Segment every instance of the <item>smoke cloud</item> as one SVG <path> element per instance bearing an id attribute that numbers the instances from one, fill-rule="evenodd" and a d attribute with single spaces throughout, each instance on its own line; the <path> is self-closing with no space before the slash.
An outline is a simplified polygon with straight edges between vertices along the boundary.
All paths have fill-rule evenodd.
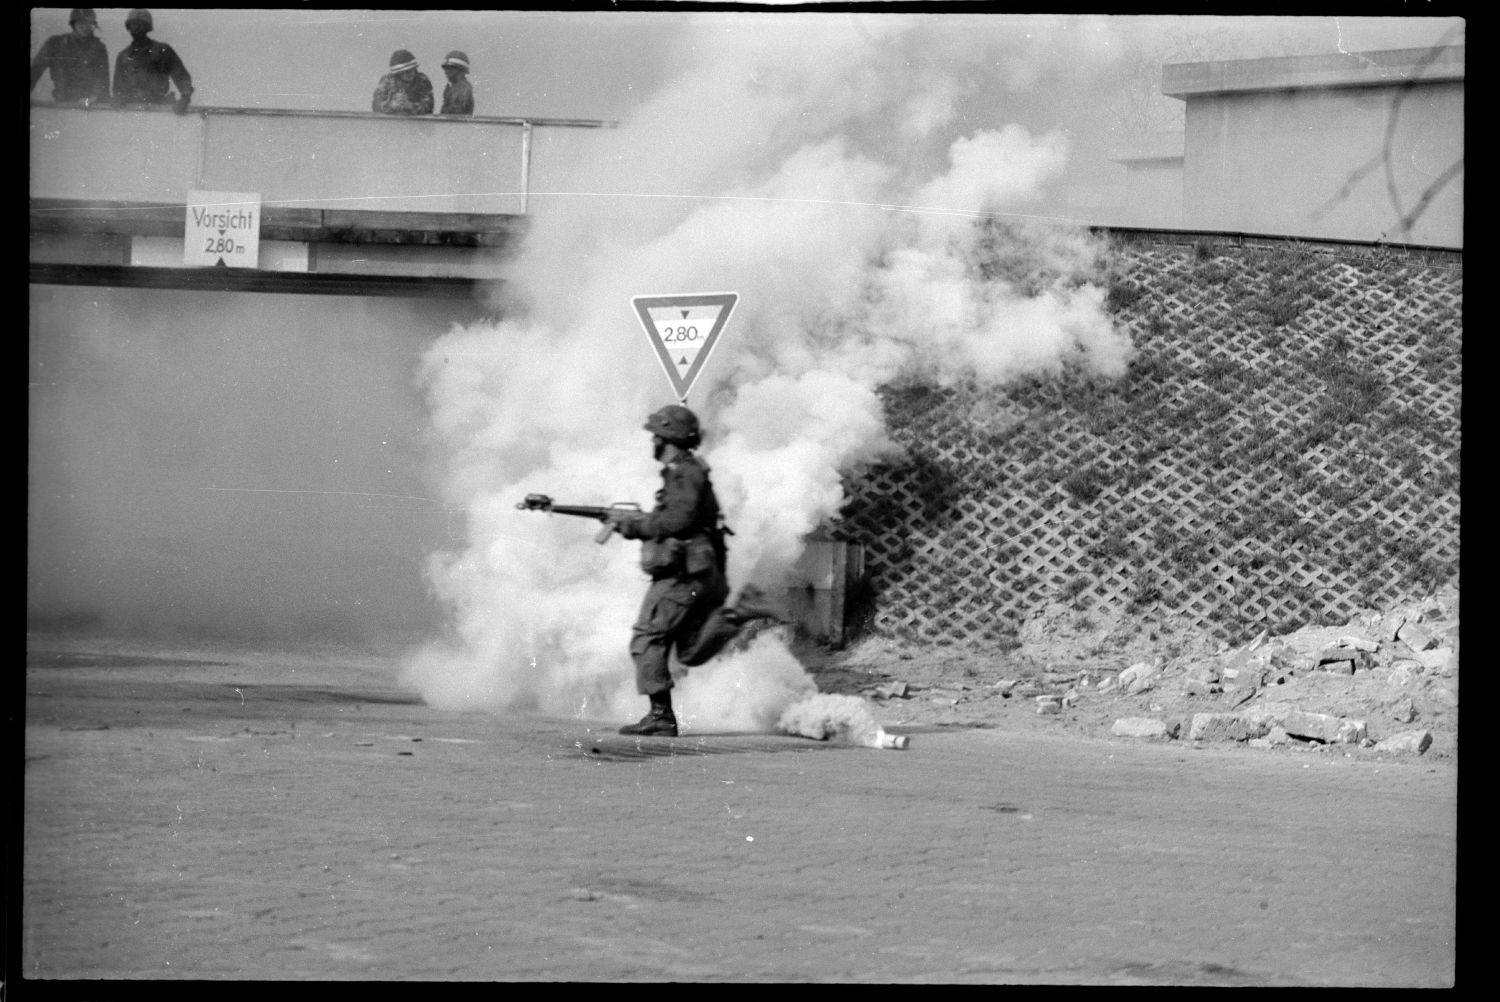
<path id="1" fill-rule="evenodd" d="M 446 502 L 469 512 L 467 545 L 431 557 L 427 579 L 448 617 L 449 631 L 412 657 L 404 675 L 435 706 L 533 710 L 588 719 L 633 718 L 643 707 L 626 649 L 644 584 L 631 543 L 593 544 L 593 523 L 514 510 L 525 493 L 548 493 L 561 503 L 649 502 L 660 480 L 642 421 L 673 396 L 629 308 L 632 295 L 735 290 L 741 300 L 689 402 L 706 425 L 703 450 L 731 527 L 730 583 L 781 587 L 809 532 L 840 509 L 843 475 L 892 452 L 877 387 L 896 378 L 1000 381 L 1074 365 L 1105 375 L 1123 373 L 1131 348 L 1103 311 L 1096 244 L 1084 234 L 1029 225 L 1024 215 L 1067 165 L 1068 138 L 1012 125 L 964 132 L 961 108 L 979 91 L 1028 76 L 1016 59 L 1001 60 L 1003 41 L 937 48 L 913 20 L 798 17 L 795 31 L 752 40 L 706 21 L 685 70 L 617 130 L 600 135 L 597 150 L 556 192 L 536 194 L 533 227 L 520 256 L 506 267 L 505 320 L 452 329 L 425 357 L 421 371 L 435 441 L 447 461 Z M 681 678 L 674 700 L 683 729 L 796 731 L 789 709 L 816 696 L 816 685 L 773 630 Z M 805 714 L 826 721 L 851 710 L 824 705 Z M 1083 31 L 1078 44 L 1096 49 L 1098 34 Z"/>

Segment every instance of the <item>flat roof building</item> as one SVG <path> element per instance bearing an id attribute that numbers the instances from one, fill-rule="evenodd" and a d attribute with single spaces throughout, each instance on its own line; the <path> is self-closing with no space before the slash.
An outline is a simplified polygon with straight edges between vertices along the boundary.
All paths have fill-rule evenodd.
<path id="1" fill-rule="evenodd" d="M 1446 47 L 1174 64 L 1163 66 L 1162 93 L 1185 101 L 1181 217 L 1185 228 L 1463 248 L 1464 45 Z"/>

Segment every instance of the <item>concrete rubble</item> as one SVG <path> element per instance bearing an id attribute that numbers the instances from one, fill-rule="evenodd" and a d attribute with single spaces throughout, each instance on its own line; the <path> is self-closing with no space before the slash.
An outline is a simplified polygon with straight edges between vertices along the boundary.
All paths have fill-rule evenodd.
<path id="1" fill-rule="evenodd" d="M 1129 667 L 1120 673 L 1116 681 L 1121 686 L 1130 694 L 1138 694 L 1149 690 L 1154 687 L 1163 667 L 1161 663 L 1140 662 Z"/>
<path id="2" fill-rule="evenodd" d="M 1116 736 L 1139 738 L 1175 738 L 1178 732 L 1177 728 L 1160 719 L 1152 718 L 1122 718 L 1115 721 L 1110 732 Z"/>
<path id="3" fill-rule="evenodd" d="M 1423 729 L 1381 733 L 1391 723 L 1408 726 L 1423 715 L 1422 707 L 1456 708 L 1459 643 L 1457 589 L 1450 588 L 1410 606 L 1383 612 L 1369 609 L 1342 626 L 1306 626 L 1277 638 L 1263 631 L 1252 641 L 1237 648 L 1223 647 L 1212 657 L 1178 661 L 1138 662 L 1097 682 L 1094 692 L 1136 695 L 1155 690 L 1204 707 L 1190 717 L 1185 738 L 1199 742 L 1236 742 L 1262 748 L 1286 746 L 1356 746 L 1381 752 L 1420 755 L 1432 745 L 1432 732 Z M 1110 733 L 1119 737 L 1172 738 L 1179 732 L 1160 718 L 1124 716 L 1116 719 Z M 1295 693 L 1303 705 L 1271 699 L 1272 693 Z M 1348 677 L 1347 685 L 1333 681 L 1329 675 Z"/>
<path id="4" fill-rule="evenodd" d="M 1192 717 L 1188 737 L 1192 741 L 1243 741 L 1264 736 L 1271 724 L 1248 715 L 1217 713 L 1199 713 Z"/>
<path id="5" fill-rule="evenodd" d="M 1221 645 L 1216 652 L 1137 660 L 1115 673 L 1088 663 L 1046 663 L 1044 670 L 987 683 L 956 682 L 936 687 L 892 680 L 863 690 L 873 700 L 910 700 L 915 692 L 922 701 L 955 708 L 993 698 L 1030 701 L 1039 716 L 1061 716 L 1074 723 L 1111 722 L 1110 735 L 1125 738 L 1239 744 L 1259 748 L 1338 748 L 1407 755 L 1423 755 L 1438 739 L 1440 756 L 1448 754 L 1456 727 L 1459 638 L 1457 591 L 1455 587 L 1403 608 L 1364 611 L 1343 625 L 1308 625 L 1274 638 L 1266 629 L 1242 646 Z M 1108 706 L 1131 702 L 1150 715 L 1108 714 Z M 1427 727 L 1404 730 L 1421 719 Z"/>
<path id="6" fill-rule="evenodd" d="M 1421 755 L 1431 746 L 1432 736 L 1429 731 L 1421 730 L 1410 730 L 1401 732 L 1381 741 L 1376 743 L 1374 747 L 1376 751 Z"/>
<path id="7" fill-rule="evenodd" d="M 1414 703 L 1410 696 L 1403 695 L 1392 702 L 1388 707 L 1388 712 L 1392 719 L 1399 723 L 1407 724 L 1416 719 L 1418 713 Z"/>

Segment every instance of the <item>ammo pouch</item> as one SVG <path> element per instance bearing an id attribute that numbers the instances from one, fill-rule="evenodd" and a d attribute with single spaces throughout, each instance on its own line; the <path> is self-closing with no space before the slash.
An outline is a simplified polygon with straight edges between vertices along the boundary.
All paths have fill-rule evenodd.
<path id="1" fill-rule="evenodd" d="M 661 578 L 673 576 L 682 573 L 686 565 L 687 542 L 683 540 L 669 537 L 660 539 L 642 539 L 641 562 L 642 571 L 654 578 Z"/>
<path id="2" fill-rule="evenodd" d="M 642 541 L 641 562 L 642 570 L 654 578 L 660 578 L 685 574 L 692 576 L 702 575 L 718 567 L 717 553 L 712 542 L 706 534 L 699 533 L 685 540 L 679 538 L 647 539 Z"/>
<path id="3" fill-rule="evenodd" d="M 686 555 L 686 570 L 689 575 L 696 576 L 704 574 L 719 567 L 718 554 L 712 541 L 706 534 L 700 533 L 687 540 Z"/>

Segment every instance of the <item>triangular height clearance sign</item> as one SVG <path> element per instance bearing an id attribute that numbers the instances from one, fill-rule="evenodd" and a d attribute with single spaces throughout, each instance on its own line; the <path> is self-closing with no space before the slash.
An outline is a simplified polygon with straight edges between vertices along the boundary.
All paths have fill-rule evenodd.
<path id="1" fill-rule="evenodd" d="M 694 381 L 700 373 L 723 330 L 738 298 L 737 292 L 637 296 L 632 299 L 637 315 L 653 346 L 677 397 L 684 403 Z"/>

